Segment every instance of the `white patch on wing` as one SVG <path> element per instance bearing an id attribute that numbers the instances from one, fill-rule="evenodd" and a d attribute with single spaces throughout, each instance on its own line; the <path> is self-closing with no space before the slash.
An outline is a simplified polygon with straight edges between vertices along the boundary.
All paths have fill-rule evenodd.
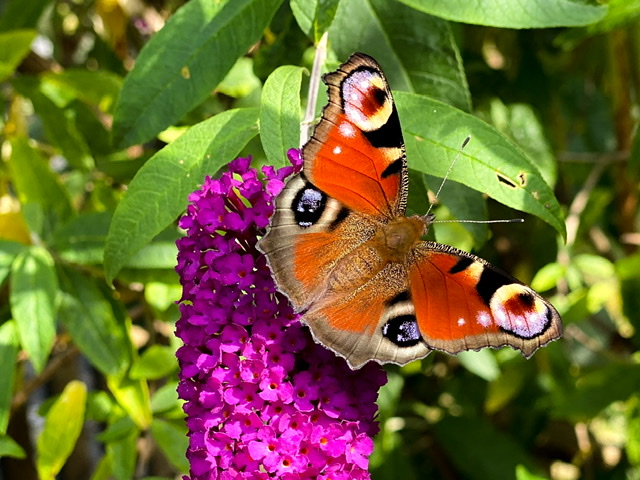
<path id="1" fill-rule="evenodd" d="M 457 322 L 457 325 L 461 327 L 465 325 L 466 324 L 466 320 L 465 322 L 464 318 L 459 318 Z"/>
<path id="2" fill-rule="evenodd" d="M 337 155 L 343 152 L 342 151 L 342 150 L 340 146 L 335 146 L 333 150 L 333 154 Z"/>
<path id="3" fill-rule="evenodd" d="M 491 315 L 490 315 L 486 312 L 482 311 L 477 315 L 476 320 L 479 324 L 485 328 L 487 328 L 491 325 L 492 321 Z"/>
<path id="4" fill-rule="evenodd" d="M 350 123 L 344 122 L 339 125 L 339 131 L 342 136 L 346 138 L 354 138 L 356 134 L 356 132 L 354 128 Z"/>

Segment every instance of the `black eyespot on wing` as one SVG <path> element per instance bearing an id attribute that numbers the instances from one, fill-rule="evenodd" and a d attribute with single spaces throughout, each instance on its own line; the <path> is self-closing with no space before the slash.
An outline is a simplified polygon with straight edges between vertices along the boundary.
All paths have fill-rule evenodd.
<path id="1" fill-rule="evenodd" d="M 299 226 L 306 228 L 311 226 L 318 222 L 321 217 L 326 205 L 327 196 L 321 191 L 316 188 L 311 184 L 307 183 L 304 188 L 300 189 L 296 195 L 291 206 L 295 219 Z"/>
<path id="2" fill-rule="evenodd" d="M 523 292 L 525 293 L 520 293 L 518 296 L 519 298 L 526 307 L 531 308 L 535 303 L 535 298 L 533 294 L 529 292 Z"/>
<path id="3" fill-rule="evenodd" d="M 378 105 L 381 106 L 387 101 L 388 96 L 385 90 L 379 88 L 375 88 L 373 91 L 373 95 Z"/>
<path id="4" fill-rule="evenodd" d="M 463 271 L 467 269 L 470 265 L 474 263 L 474 260 L 470 258 L 462 256 L 460 256 L 457 263 L 449 270 L 449 273 L 452 274 L 458 273 Z"/>
<path id="5" fill-rule="evenodd" d="M 411 300 L 411 296 L 410 292 L 405 290 L 399 293 L 390 299 L 385 302 L 385 305 L 390 306 L 403 302 Z"/>
<path id="6" fill-rule="evenodd" d="M 338 213 L 335 219 L 331 222 L 329 226 L 329 230 L 332 231 L 339 227 L 340 224 L 348 217 L 350 212 L 348 208 L 344 207 L 342 207 Z"/>
<path id="7" fill-rule="evenodd" d="M 384 125 L 375 130 L 363 132 L 365 136 L 374 148 L 401 148 L 404 144 L 401 132 L 401 128 L 399 118 L 396 108 L 394 104 L 391 114 Z"/>
<path id="8" fill-rule="evenodd" d="M 419 330 L 416 318 L 414 315 L 401 315 L 388 320 L 382 328 L 382 335 L 399 347 L 411 347 L 417 345 L 422 339 Z"/>
<path id="9" fill-rule="evenodd" d="M 502 286 L 514 283 L 514 280 L 490 268 L 485 267 L 480 276 L 476 289 L 486 305 L 489 306 L 493 294 Z"/>
<path id="10" fill-rule="evenodd" d="M 386 178 L 392 175 L 401 173 L 404 165 L 404 158 L 402 157 L 397 159 L 391 163 L 385 168 L 381 174 L 382 179 Z"/>

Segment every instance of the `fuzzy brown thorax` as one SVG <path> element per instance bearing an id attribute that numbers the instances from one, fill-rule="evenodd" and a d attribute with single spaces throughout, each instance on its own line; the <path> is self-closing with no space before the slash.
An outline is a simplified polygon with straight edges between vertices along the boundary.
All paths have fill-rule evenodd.
<path id="1" fill-rule="evenodd" d="M 373 245 L 379 253 L 381 257 L 390 262 L 404 262 L 408 253 L 427 231 L 427 222 L 424 217 L 413 216 L 411 217 L 397 217 L 377 231 L 371 241 Z"/>

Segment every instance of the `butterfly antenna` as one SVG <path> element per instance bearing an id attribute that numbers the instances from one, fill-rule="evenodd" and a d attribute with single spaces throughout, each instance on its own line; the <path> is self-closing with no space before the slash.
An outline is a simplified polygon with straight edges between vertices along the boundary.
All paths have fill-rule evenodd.
<path id="1" fill-rule="evenodd" d="M 434 201 L 430 205 L 425 216 L 425 217 L 429 215 L 435 203 L 436 202 L 443 187 L 453 169 L 463 150 L 469 142 L 471 140 L 471 136 L 469 134 L 463 142 L 454 159 L 451 163 L 435 195 Z"/>
<path id="2" fill-rule="evenodd" d="M 322 36 L 317 45 L 316 49 L 310 78 L 305 115 L 300 127 L 300 146 L 305 145 L 309 139 L 310 135 L 310 127 L 315 121 L 315 111 L 317 100 L 322 68 L 325 63 L 327 55 L 327 49 L 328 35 L 326 31 Z"/>
<path id="3" fill-rule="evenodd" d="M 520 218 L 491 220 L 435 220 L 434 215 L 430 213 L 438 198 L 441 191 L 451 172 L 462 152 L 471 139 L 471 136 L 467 136 L 463 142 L 453 161 L 451 163 L 435 195 L 435 199 L 430 205 L 424 217 L 429 219 L 429 223 L 475 223 L 479 224 L 496 223 L 523 223 L 524 219 Z"/>
<path id="4" fill-rule="evenodd" d="M 508 219 L 486 220 L 434 220 L 430 223 L 476 223 L 480 224 L 497 223 L 523 223 L 525 219 L 521 218 L 514 218 L 512 219 Z"/>

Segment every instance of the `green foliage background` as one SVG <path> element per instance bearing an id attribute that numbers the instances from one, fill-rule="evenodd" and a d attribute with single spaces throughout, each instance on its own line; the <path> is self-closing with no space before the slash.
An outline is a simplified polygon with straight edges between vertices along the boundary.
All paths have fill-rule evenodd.
<path id="1" fill-rule="evenodd" d="M 175 391 L 177 381 L 173 329 L 180 290 L 175 272 L 176 219 L 185 208 L 188 194 L 235 156 L 251 154 L 257 164 L 285 164 L 285 150 L 297 144 L 315 45 L 328 31 L 327 72 L 358 50 L 380 61 L 396 94 L 411 168 L 410 212 L 425 213 L 428 188 L 434 190 L 467 136 L 472 136 L 445 186 L 436 211 L 439 218 L 477 219 L 527 217 L 523 225 L 441 224 L 434 228 L 437 240 L 473 251 L 526 281 L 553 300 L 565 321 L 565 336 L 526 360 L 510 349 L 470 352 L 453 357 L 437 353 L 403 368 L 388 366 L 389 382 L 379 397 L 381 429 L 370 465 L 373 479 L 640 479 L 640 240 L 638 211 L 640 143 L 637 127 L 640 108 L 640 0 L 548 0 L 544 2 L 441 0 L 227 0 L 158 1 L 0 0 L 0 93 L 2 97 L 0 185 L 0 478 L 173 478 L 187 472 L 185 426 Z M 316 113 L 327 99 L 321 86 Z"/>

